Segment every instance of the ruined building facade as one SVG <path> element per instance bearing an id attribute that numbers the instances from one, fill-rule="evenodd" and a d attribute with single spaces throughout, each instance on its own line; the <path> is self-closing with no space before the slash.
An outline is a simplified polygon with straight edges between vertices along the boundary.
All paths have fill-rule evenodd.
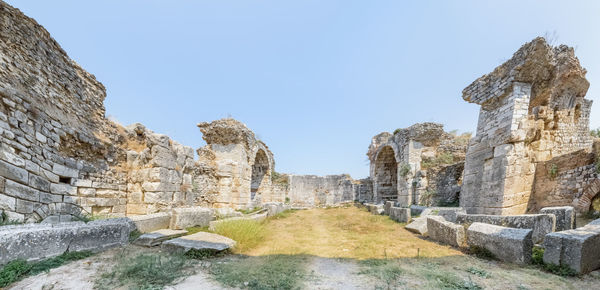
<path id="1" fill-rule="evenodd" d="M 571 47 L 564 46 L 552 47 L 542 38 L 537 38 L 518 49 L 512 58 L 497 68 L 491 73 L 483 76 L 463 90 L 463 99 L 481 106 L 476 135 L 471 141 L 467 151 L 460 203 L 469 213 L 502 214 L 520 214 L 550 205 L 569 205 L 580 197 L 576 191 L 564 196 L 543 185 L 545 175 L 549 173 L 553 179 L 576 175 L 581 176 L 581 180 L 574 179 L 568 180 L 567 187 L 584 188 L 590 180 L 596 178 L 590 170 L 581 167 L 589 166 L 593 158 L 589 156 L 573 164 L 562 166 L 557 162 L 546 163 L 556 158 L 578 152 L 584 155 L 589 154 L 592 147 L 592 139 L 589 132 L 589 117 L 592 101 L 585 99 L 589 84 L 585 77 L 586 70 L 582 68 Z M 576 171 L 565 174 L 569 170 Z"/>
<path id="2" fill-rule="evenodd" d="M 404 129 L 398 129 L 394 133 L 384 132 L 373 137 L 367 155 L 370 161 L 370 179 L 372 183 L 372 201 L 377 203 L 385 201 L 397 201 L 399 205 L 404 206 L 415 204 L 428 205 L 451 204 L 457 201 L 461 186 L 465 152 L 468 136 L 457 136 L 443 131 L 443 125 L 434 123 L 420 123 Z"/>

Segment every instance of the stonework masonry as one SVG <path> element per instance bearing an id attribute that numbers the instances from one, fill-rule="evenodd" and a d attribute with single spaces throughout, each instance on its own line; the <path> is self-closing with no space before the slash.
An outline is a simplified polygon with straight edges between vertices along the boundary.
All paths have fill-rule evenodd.
<path id="1" fill-rule="evenodd" d="M 463 99 L 481 106 L 476 136 L 470 141 L 466 157 L 460 204 L 470 213 L 499 214 L 503 215 L 525 213 L 530 203 L 538 163 L 579 150 L 591 148 L 592 140 L 589 131 L 589 117 L 592 101 L 584 98 L 590 83 L 585 78 L 586 71 L 581 67 L 573 49 L 563 45 L 556 47 L 549 46 L 543 38 L 538 38 L 522 46 L 511 59 L 495 69 L 492 73 L 483 76 L 463 90 Z"/>

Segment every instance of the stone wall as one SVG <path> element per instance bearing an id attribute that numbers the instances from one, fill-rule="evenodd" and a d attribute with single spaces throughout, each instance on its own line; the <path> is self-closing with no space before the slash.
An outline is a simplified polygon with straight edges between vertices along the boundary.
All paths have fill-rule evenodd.
<path id="1" fill-rule="evenodd" d="M 462 179 L 462 163 L 464 158 L 468 136 L 457 136 L 443 131 L 443 125 L 434 123 L 413 124 L 410 128 L 396 130 L 393 134 L 386 132 L 378 134 L 373 138 L 367 154 L 370 161 L 370 177 L 372 181 L 373 201 L 379 203 L 387 200 L 398 201 L 400 205 L 405 206 L 412 204 L 425 204 L 429 205 L 443 201 L 453 202 L 458 196 Z"/>
<path id="2" fill-rule="evenodd" d="M 589 132 L 589 114 L 592 102 L 584 98 L 589 85 L 585 77 L 586 70 L 581 67 L 573 49 L 566 46 L 552 47 L 542 38 L 537 38 L 518 49 L 512 58 L 497 68 L 491 73 L 480 78 L 463 90 L 463 99 L 481 106 L 476 136 L 471 141 L 467 152 L 460 203 L 469 213 L 504 214 L 515 214 L 524 213 L 527 209 L 532 193 L 537 163 L 547 161 L 558 156 L 591 147 L 592 142 Z"/>
<path id="3" fill-rule="evenodd" d="M 349 175 L 331 175 L 325 176 L 303 175 L 288 175 L 289 181 L 287 196 L 291 205 L 296 206 L 308 207 L 321 206 L 331 206 L 346 202 L 353 202 L 361 192 L 365 195 L 365 189 L 362 182 L 353 180 Z"/>

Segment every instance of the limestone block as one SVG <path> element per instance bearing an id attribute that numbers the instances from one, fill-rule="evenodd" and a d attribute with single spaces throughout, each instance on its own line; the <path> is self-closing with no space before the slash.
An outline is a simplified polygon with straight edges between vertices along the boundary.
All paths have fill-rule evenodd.
<path id="1" fill-rule="evenodd" d="M 14 197 L 31 201 L 39 201 L 39 191 L 30 187 L 17 183 L 11 180 L 6 180 L 5 190 L 5 194 Z"/>
<path id="2" fill-rule="evenodd" d="M 176 165 L 176 157 L 173 151 L 161 146 L 153 146 L 151 150 L 152 157 L 151 164 L 156 167 L 163 167 L 169 169 L 175 169 Z"/>
<path id="3" fill-rule="evenodd" d="M 96 189 L 92 188 L 79 188 L 78 190 L 79 196 L 92 197 L 94 197 L 96 193 Z"/>
<path id="4" fill-rule="evenodd" d="M 487 249 L 497 258 L 503 261 L 520 264 L 526 264 L 531 261 L 531 257 L 533 245 L 532 236 L 533 230 L 529 229 L 517 229 L 476 222 L 467 229 L 467 243 L 468 245 Z"/>
<path id="5" fill-rule="evenodd" d="M 411 209 L 409 208 L 391 207 L 390 210 L 389 215 L 392 220 L 402 223 L 409 223 L 411 220 Z"/>
<path id="6" fill-rule="evenodd" d="M 39 176 L 33 174 L 29 174 L 29 186 L 42 191 L 46 191 L 46 192 L 50 191 L 50 182 L 46 179 Z"/>
<path id="7" fill-rule="evenodd" d="M 427 217 L 419 217 L 414 219 L 413 219 L 411 223 L 405 226 L 405 229 L 414 233 L 415 233 L 419 234 L 423 236 L 427 236 L 428 234 L 427 221 Z"/>
<path id="8" fill-rule="evenodd" d="M 21 168 L 0 160 L 0 176 L 2 176 L 9 180 L 13 180 L 21 183 L 26 184 L 28 183 L 28 173 L 25 169 Z"/>
<path id="9" fill-rule="evenodd" d="M 411 205 L 410 207 L 411 211 L 411 215 L 416 216 L 418 216 L 428 207 L 424 206 L 416 205 Z"/>
<path id="10" fill-rule="evenodd" d="M 170 229 L 184 229 L 189 227 L 198 226 L 203 227 L 208 226 L 210 222 L 213 218 L 213 213 L 212 209 L 201 207 L 192 207 L 190 208 L 177 208 L 173 209 L 172 213 L 172 217 L 170 225 Z"/>
<path id="11" fill-rule="evenodd" d="M 149 247 L 151 247 L 159 245 L 165 241 L 182 236 L 189 232 L 186 230 L 180 230 L 163 229 L 155 231 L 148 233 L 146 233 L 137 238 L 134 242 L 134 244 Z"/>
<path id="12" fill-rule="evenodd" d="M 565 265 L 579 273 L 587 273 L 600 268 L 600 226 L 596 225 L 592 225 L 576 229 L 551 233 L 547 235 L 544 241 L 545 250 L 543 259 L 545 263 L 559 265 Z"/>
<path id="13" fill-rule="evenodd" d="M 268 213 L 266 212 L 262 212 L 264 213 L 259 213 L 248 216 L 238 217 L 226 218 L 226 219 L 211 221 L 209 224 L 209 230 L 214 231 L 219 224 L 231 221 L 238 220 L 246 220 L 261 221 L 267 218 Z"/>
<path id="14" fill-rule="evenodd" d="M 30 261 L 42 259 L 60 255 L 67 251 L 83 251 L 88 250 L 97 252 L 103 250 L 113 247 L 122 246 L 128 243 L 129 235 L 133 227 L 129 220 L 125 219 L 106 219 L 87 223 L 79 222 L 73 222 L 54 224 L 28 224 L 24 225 L 0 227 L 0 265 L 18 259 L 22 259 Z"/>
<path id="15" fill-rule="evenodd" d="M 555 231 L 556 217 L 552 214 L 536 214 L 518 215 L 506 216 L 494 215 L 472 214 L 458 214 L 457 217 L 456 222 L 460 224 L 468 225 L 475 222 L 483 223 L 521 229 L 533 229 L 532 237 L 534 244 L 542 243 L 546 234 Z"/>
<path id="16" fill-rule="evenodd" d="M 365 204 L 366 207 L 369 212 L 376 215 L 382 215 L 384 212 L 384 205 L 382 204 Z"/>
<path id="17" fill-rule="evenodd" d="M 65 177 L 77 178 L 79 175 L 79 170 L 68 167 L 65 166 L 57 163 L 56 162 L 53 166 L 52 171 L 54 174 Z"/>
<path id="18" fill-rule="evenodd" d="M 466 212 L 463 208 L 459 207 L 428 207 L 423 210 L 420 215 L 423 216 L 428 216 L 432 215 L 437 216 L 441 216 L 448 221 L 452 222 L 456 222 L 456 218 L 458 214 L 465 214 Z"/>
<path id="19" fill-rule="evenodd" d="M 384 215 L 385 215 L 389 216 L 390 214 L 390 209 L 393 205 L 394 207 L 394 202 L 392 201 L 386 201 L 384 205 Z"/>
<path id="20" fill-rule="evenodd" d="M 139 232 L 144 233 L 150 232 L 162 229 L 168 229 L 171 221 L 171 214 L 166 212 L 161 213 L 157 213 L 145 215 L 136 215 L 127 217 L 132 221 Z"/>
<path id="21" fill-rule="evenodd" d="M 167 204 L 173 201 L 173 193 L 171 192 L 146 192 L 144 195 L 144 202 L 147 203 L 151 204 L 156 203 Z"/>
<path id="22" fill-rule="evenodd" d="M 466 236 L 465 229 L 463 226 L 446 221 L 443 217 L 439 216 L 427 216 L 427 226 L 428 236 L 434 240 L 440 242 L 453 246 L 458 247 L 462 247 L 466 245 Z"/>
<path id="23" fill-rule="evenodd" d="M 229 249 L 235 245 L 235 241 L 223 236 L 206 232 L 198 232 L 198 233 L 170 240 L 162 243 L 161 248 L 162 249 L 169 252 L 184 253 L 193 249 L 196 250 L 208 250 L 218 252 Z"/>
<path id="24" fill-rule="evenodd" d="M 289 205 L 286 205 L 280 202 L 272 202 L 268 203 L 264 203 L 263 205 L 263 208 L 267 209 L 267 215 L 269 216 L 273 216 L 278 214 L 286 210 L 290 209 Z"/>
<path id="25" fill-rule="evenodd" d="M 561 231 L 568 230 L 576 228 L 576 224 L 575 211 L 573 207 L 569 206 L 563 206 L 561 207 L 550 207 L 542 208 L 540 211 L 541 214 L 554 214 L 556 217 L 556 231 Z"/>
<path id="26" fill-rule="evenodd" d="M 4 194 L 0 193 L 0 210 L 2 210 L 15 211 L 16 203 L 16 198 L 8 196 Z"/>
<path id="27" fill-rule="evenodd" d="M 243 214 L 231 208 L 227 207 L 225 208 L 218 208 L 214 209 L 216 217 L 219 218 L 239 217 L 243 216 Z"/>
<path id="28" fill-rule="evenodd" d="M 54 194 L 71 195 L 77 195 L 77 188 L 69 184 L 61 183 L 56 184 L 54 183 L 50 185 L 50 192 Z"/>

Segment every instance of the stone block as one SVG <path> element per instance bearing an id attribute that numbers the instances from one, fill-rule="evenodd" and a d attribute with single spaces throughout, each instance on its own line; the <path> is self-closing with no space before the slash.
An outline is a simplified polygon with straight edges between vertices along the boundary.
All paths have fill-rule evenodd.
<path id="1" fill-rule="evenodd" d="M 431 216 L 431 215 L 444 217 L 445 220 L 452 222 L 456 222 L 456 218 L 458 214 L 466 214 L 466 212 L 463 208 L 459 207 L 428 207 L 423 210 L 420 215 L 423 216 Z"/>
<path id="2" fill-rule="evenodd" d="M 126 219 L 106 219 L 87 223 L 79 222 L 73 222 L 54 224 L 31 224 L 0 227 L 0 266 L 16 259 L 22 259 L 30 261 L 38 260 L 60 255 L 68 251 L 83 251 L 88 250 L 96 252 L 113 247 L 123 246 L 128 243 L 130 233 L 133 227 L 130 221 Z"/>
<path id="3" fill-rule="evenodd" d="M 75 169 L 56 163 L 53 165 L 52 172 L 55 174 L 59 176 L 65 177 L 78 178 L 79 174 L 79 170 Z"/>
<path id="4" fill-rule="evenodd" d="M 386 201 L 384 205 L 384 212 L 383 214 L 388 216 L 390 215 L 390 211 L 391 207 L 395 206 L 393 201 Z"/>
<path id="5" fill-rule="evenodd" d="M 551 233 L 547 235 L 544 241 L 544 246 L 545 250 L 543 259 L 545 263 L 559 265 L 566 265 L 578 273 L 587 273 L 600 268 L 600 226 L 594 225 L 581 228 Z"/>
<path id="6" fill-rule="evenodd" d="M 405 226 L 405 229 L 414 233 L 415 233 L 419 234 L 423 236 L 427 236 L 428 235 L 427 222 L 427 217 L 417 217 L 419 218 L 414 218 L 411 223 Z"/>
<path id="7" fill-rule="evenodd" d="M 168 229 L 171 221 L 171 214 L 163 212 L 164 213 L 158 213 L 143 215 L 129 216 L 136 228 L 139 232 L 144 233 L 150 232 L 162 229 Z"/>
<path id="8" fill-rule="evenodd" d="M 521 229 L 511 228 L 488 224 L 476 222 L 469 226 L 467 233 L 467 245 L 486 249 L 492 253 L 495 257 L 503 261 L 520 264 L 526 264 L 531 261 L 531 257 L 533 245 L 532 236 L 534 230 L 528 229 Z"/>
<path id="9" fill-rule="evenodd" d="M 27 184 L 28 182 L 28 173 L 25 169 L 21 168 L 0 160 L 0 176 L 4 177 L 8 180 L 13 180 L 23 184 Z"/>
<path id="10" fill-rule="evenodd" d="M 63 183 L 58 183 L 56 184 L 54 183 L 50 185 L 50 192 L 54 194 L 71 195 L 77 195 L 77 188 L 69 184 Z"/>
<path id="11" fill-rule="evenodd" d="M 7 180 L 5 187 L 5 194 L 16 198 L 31 201 L 39 201 L 39 191 L 30 187 L 17 183 L 11 180 Z"/>
<path id="12" fill-rule="evenodd" d="M 555 231 L 563 231 L 577 228 L 576 227 L 575 211 L 573 207 L 569 206 L 563 206 L 561 207 L 550 207 L 542 208 L 540 211 L 541 214 L 554 214 L 556 217 L 556 226 Z"/>
<path id="13" fill-rule="evenodd" d="M 365 204 L 366 207 L 369 212 L 376 215 L 382 215 L 384 212 L 384 205 L 382 204 Z"/>
<path id="14" fill-rule="evenodd" d="M 29 174 L 29 186 L 30 186 L 36 189 L 47 192 L 50 191 L 50 182 L 46 179 L 42 177 L 33 174 Z"/>
<path id="15" fill-rule="evenodd" d="M 263 204 L 263 208 L 267 209 L 267 215 L 269 216 L 273 216 L 278 214 L 286 210 L 290 210 L 290 206 L 279 202 L 271 202 L 269 203 L 265 203 Z"/>
<path id="16" fill-rule="evenodd" d="M 208 226 L 211 220 L 213 220 L 213 213 L 212 209 L 201 207 L 193 207 L 189 208 L 176 208 L 172 210 L 172 216 L 170 226 L 171 229 L 184 229 L 189 227 L 198 226 L 203 227 Z"/>
<path id="17" fill-rule="evenodd" d="M 144 202 L 152 204 L 153 203 L 166 204 L 172 202 L 173 198 L 173 193 L 171 192 L 145 192 L 144 197 Z"/>
<path id="18" fill-rule="evenodd" d="M 389 215 L 392 220 L 402 223 L 409 223 L 411 220 L 411 209 L 409 208 L 391 207 L 389 211 Z"/>
<path id="19" fill-rule="evenodd" d="M 161 230 L 154 231 L 149 233 L 146 233 L 137 238 L 134 242 L 134 244 L 149 247 L 151 247 L 159 245 L 165 241 L 182 236 L 188 233 L 188 231 L 184 230 L 161 229 Z"/>
<path id="20" fill-rule="evenodd" d="M 413 216 L 417 216 L 421 215 L 421 213 L 428 207 L 424 206 L 416 205 L 411 205 L 410 207 L 411 211 L 411 215 Z"/>
<path id="21" fill-rule="evenodd" d="M 162 243 L 161 248 L 162 249 L 168 252 L 181 253 L 187 252 L 193 249 L 196 250 L 206 250 L 218 252 L 229 249 L 235 245 L 235 241 L 223 236 L 206 232 L 198 232 L 198 233 L 170 240 Z"/>
<path id="22" fill-rule="evenodd" d="M 536 214 L 518 215 L 506 216 L 494 215 L 472 214 L 458 214 L 456 222 L 467 226 L 472 223 L 476 222 L 489 224 L 520 229 L 533 229 L 532 238 L 534 243 L 538 244 L 542 243 L 546 234 L 555 231 L 556 217 L 552 214 Z"/>
<path id="23" fill-rule="evenodd" d="M 466 244 L 466 235 L 465 230 L 463 226 L 446 221 L 443 217 L 439 216 L 427 216 L 427 228 L 428 236 L 432 239 L 439 242 L 453 246 L 458 247 L 464 247 Z"/>
<path id="24" fill-rule="evenodd" d="M 0 210 L 2 210 L 15 211 L 16 205 L 16 198 L 0 193 Z"/>
<path id="25" fill-rule="evenodd" d="M 246 220 L 261 221 L 267 218 L 268 212 L 263 212 L 265 213 L 252 214 L 254 215 L 239 217 L 235 217 L 219 220 L 211 221 L 209 224 L 209 230 L 214 231 L 219 224 L 231 221 L 238 220 Z"/>

